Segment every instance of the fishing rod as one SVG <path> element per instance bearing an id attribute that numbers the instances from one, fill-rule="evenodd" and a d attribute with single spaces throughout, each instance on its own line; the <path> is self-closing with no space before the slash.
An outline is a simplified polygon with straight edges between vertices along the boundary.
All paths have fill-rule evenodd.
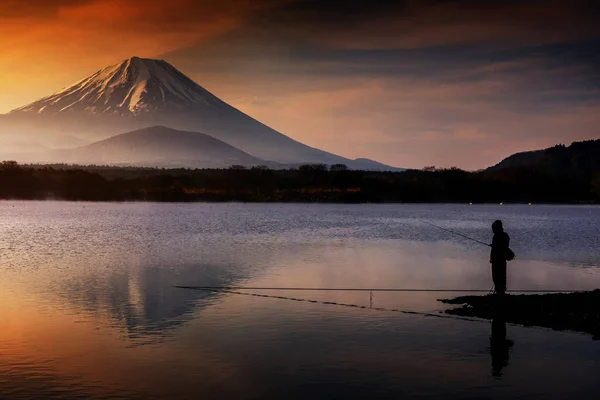
<path id="1" fill-rule="evenodd" d="M 478 243 L 486 246 L 491 247 L 491 245 L 478 240 L 465 235 L 458 232 L 452 231 L 452 230 L 441 227 L 429 222 L 422 220 L 418 220 L 424 223 L 428 224 L 437 228 L 445 231 L 462 237 Z"/>

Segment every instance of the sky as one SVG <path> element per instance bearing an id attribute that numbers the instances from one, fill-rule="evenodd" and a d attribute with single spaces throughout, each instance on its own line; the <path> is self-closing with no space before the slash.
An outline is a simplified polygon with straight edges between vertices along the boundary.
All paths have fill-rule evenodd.
<path id="1" fill-rule="evenodd" d="M 0 114 L 56 91 L 104 67 L 134 56 L 165 59 L 218 97 L 277 130 L 304 143 L 351 158 L 366 157 L 399 167 L 452 166 L 473 170 L 490 166 L 512 153 L 600 137 L 600 1 L 589 0 L 181 0 L 0 0 Z"/>

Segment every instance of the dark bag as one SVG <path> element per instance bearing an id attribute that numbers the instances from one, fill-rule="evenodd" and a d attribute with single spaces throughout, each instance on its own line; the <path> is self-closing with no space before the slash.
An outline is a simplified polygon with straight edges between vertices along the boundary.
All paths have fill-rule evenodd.
<path id="1" fill-rule="evenodd" d="M 515 253 L 509 248 L 508 247 L 506 253 L 505 257 L 506 261 L 510 261 L 514 260 L 515 256 Z"/>

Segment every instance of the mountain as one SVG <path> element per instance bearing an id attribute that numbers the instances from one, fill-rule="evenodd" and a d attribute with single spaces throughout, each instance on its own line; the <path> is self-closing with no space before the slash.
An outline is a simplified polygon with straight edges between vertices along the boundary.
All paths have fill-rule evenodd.
<path id="1" fill-rule="evenodd" d="M 60 162 L 65 163 L 89 165 L 124 165 L 147 166 L 170 168 L 182 167 L 189 168 L 226 168 L 232 165 L 242 165 L 247 166 L 267 164 L 271 164 L 248 154 L 224 142 L 202 133 L 181 131 L 161 126 L 154 126 L 122 134 L 78 148 L 48 152 L 41 156 L 43 162 L 52 163 Z"/>
<path id="2" fill-rule="evenodd" d="M 55 142 L 67 136 L 73 136 L 88 143 L 126 131 L 159 125 L 181 130 L 206 133 L 245 152 L 262 159 L 288 164 L 305 163 L 345 164 L 355 169 L 353 160 L 307 146 L 280 133 L 224 102 L 196 83 L 165 61 L 133 57 L 116 65 L 105 68 L 56 93 L 14 110 L 3 117 L 0 126 L 5 135 L 22 138 L 25 133 L 33 143 L 58 148 Z"/>
<path id="3" fill-rule="evenodd" d="M 48 115 L 66 113 L 106 114 L 128 116 L 136 116 L 146 113 L 183 109 L 188 107 L 227 108 L 226 104 L 194 82 L 165 61 L 134 57 L 116 65 L 105 68 L 52 95 L 11 111 L 11 114 L 30 113 Z"/>
<path id="4" fill-rule="evenodd" d="M 488 169 L 492 171 L 510 168 L 524 167 L 554 175 L 585 176 L 600 172 L 600 140 L 588 140 L 590 141 L 574 142 L 569 146 L 559 145 L 547 149 L 517 153 L 510 156 Z"/>
<path id="5" fill-rule="evenodd" d="M 397 172 L 406 170 L 404 168 L 400 168 L 392 167 L 376 161 L 370 159 L 364 158 L 358 158 L 353 160 L 353 168 L 362 170 L 381 171 L 393 171 Z"/>

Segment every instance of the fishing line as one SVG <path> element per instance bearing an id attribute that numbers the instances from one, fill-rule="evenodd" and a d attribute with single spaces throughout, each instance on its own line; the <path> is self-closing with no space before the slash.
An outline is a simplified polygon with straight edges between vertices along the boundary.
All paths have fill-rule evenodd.
<path id="1" fill-rule="evenodd" d="M 174 287 L 182 289 L 205 290 L 252 290 L 275 291 L 350 291 L 373 292 L 457 292 L 488 293 L 490 289 L 431 289 L 409 288 L 334 288 L 312 287 L 255 287 L 233 286 L 184 286 L 180 285 Z M 560 290 L 554 289 L 550 290 L 544 289 L 512 289 L 505 292 L 520 293 L 559 293 L 582 292 L 586 290 Z"/>
<path id="2" fill-rule="evenodd" d="M 314 300 L 290 297 L 282 296 L 278 296 L 256 293 L 247 293 L 234 290 L 224 289 L 217 287 L 182 286 L 174 286 L 177 288 L 207 291 L 218 293 L 225 293 L 264 298 L 277 299 L 326 305 L 332 305 L 351 308 L 368 309 L 376 311 L 391 312 L 395 312 L 405 314 L 456 320 L 484 323 L 489 323 L 489 319 L 476 317 L 472 318 L 445 314 L 441 312 L 438 313 L 413 311 L 398 309 L 379 307 L 370 307 L 362 305 Z M 556 329 L 540 326 L 526 326 L 522 324 L 507 321 L 504 323 L 508 326 L 523 327 L 530 329 L 534 329 L 546 331 L 552 331 Z M 345 289 L 303 288 L 300 290 L 347 290 Z M 278 290 L 290 290 L 290 288 L 270 288 Z M 352 289 L 355 290 L 371 290 L 375 291 L 377 289 Z M 420 289 L 414 289 L 410 291 L 424 291 Z M 544 292 L 556 292 L 554 291 L 541 291 Z M 260 290 L 269 290 L 264 288 Z M 392 291 L 398 291 L 396 288 Z"/>
<path id="3" fill-rule="evenodd" d="M 282 296 L 278 296 L 256 293 L 247 293 L 234 290 L 203 287 L 176 286 L 176 288 L 209 291 L 217 293 L 225 293 L 256 297 L 276 299 L 326 305 L 332 305 L 346 307 L 350 308 L 369 309 L 377 311 L 394 312 L 405 314 L 460 320 L 475 322 L 487 322 L 487 320 L 479 318 L 472 318 L 456 316 L 439 313 L 434 313 L 413 311 L 380 307 L 376 307 L 361 305 L 346 303 L 341 303 L 329 301 L 323 301 L 307 299 Z"/>
<path id="4" fill-rule="evenodd" d="M 465 235 L 455 231 L 441 227 L 432 223 L 422 220 L 419 219 L 419 221 L 435 227 L 437 228 L 445 231 L 462 237 L 478 243 L 486 246 L 491 247 L 491 245 L 478 240 Z"/>

